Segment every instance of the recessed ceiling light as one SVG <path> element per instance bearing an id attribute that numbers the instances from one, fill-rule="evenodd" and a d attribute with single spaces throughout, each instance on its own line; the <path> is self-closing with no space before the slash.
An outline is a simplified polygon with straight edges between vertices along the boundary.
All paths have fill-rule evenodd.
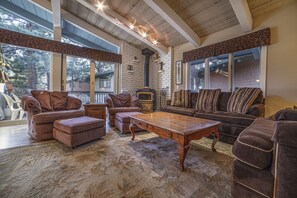
<path id="1" fill-rule="evenodd" d="M 103 2 L 102 0 L 102 2 L 98 1 L 97 5 L 96 5 L 99 10 L 103 11 L 103 10 L 105 6 Z"/>
<path id="2" fill-rule="evenodd" d="M 141 34 L 144 39 L 147 35 L 147 34 L 148 33 L 144 32 Z"/>
<path id="3" fill-rule="evenodd" d="M 129 27 L 132 31 L 134 29 L 134 25 L 132 24 L 130 24 Z"/>
<path id="4" fill-rule="evenodd" d="M 153 42 L 154 45 L 157 45 L 158 41 L 157 43 L 157 40 L 154 39 Z"/>

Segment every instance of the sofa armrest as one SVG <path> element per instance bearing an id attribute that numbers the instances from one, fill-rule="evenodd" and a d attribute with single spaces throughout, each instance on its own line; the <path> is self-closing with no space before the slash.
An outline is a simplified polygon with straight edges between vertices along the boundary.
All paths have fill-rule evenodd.
<path id="1" fill-rule="evenodd" d="M 39 101 L 32 96 L 30 95 L 24 95 L 23 97 L 22 95 L 21 102 L 21 106 L 25 112 L 26 111 L 32 113 L 33 115 L 36 114 L 43 112 L 42 111 L 41 105 L 40 105 Z"/>
<path id="2" fill-rule="evenodd" d="M 278 121 L 276 124 L 274 135 L 273 134 L 272 140 L 276 143 L 286 146 L 297 148 L 297 121 Z"/>
<path id="3" fill-rule="evenodd" d="M 264 117 L 264 111 L 265 107 L 264 109 L 264 104 L 255 104 L 251 106 L 246 114 L 251 115 L 258 117 Z"/>
<path id="4" fill-rule="evenodd" d="M 293 121 L 297 121 L 297 109 L 283 109 L 285 110 L 281 110 L 277 112 L 275 116 L 275 120 L 279 121 L 282 120 Z"/>
<path id="5" fill-rule="evenodd" d="M 140 107 L 140 103 L 139 100 L 136 95 L 132 95 L 130 99 L 130 107 Z"/>
<path id="6" fill-rule="evenodd" d="M 78 98 L 73 96 L 67 96 L 67 105 L 66 109 L 69 110 L 73 110 L 80 109 L 82 105 L 82 101 Z"/>
<path id="7" fill-rule="evenodd" d="M 166 105 L 170 106 L 171 104 L 171 100 L 166 100 Z"/>
<path id="8" fill-rule="evenodd" d="M 297 177 L 297 172 L 295 168 L 297 165 L 297 121 L 278 121 L 275 128 L 275 132 L 272 139 L 275 143 L 273 166 L 272 168 L 273 174 L 276 178 L 276 192 L 275 197 L 296 197 L 297 191 L 296 185 L 292 185 Z"/>
<path id="9" fill-rule="evenodd" d="M 110 96 L 108 94 L 105 98 L 105 103 L 109 104 L 108 105 L 107 107 L 109 108 L 113 108 L 114 106 L 113 102 Z"/>

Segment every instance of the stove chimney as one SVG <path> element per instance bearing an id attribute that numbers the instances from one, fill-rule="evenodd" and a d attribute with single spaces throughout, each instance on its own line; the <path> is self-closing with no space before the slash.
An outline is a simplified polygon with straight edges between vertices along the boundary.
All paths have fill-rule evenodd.
<path id="1" fill-rule="evenodd" d="M 146 48 L 142 50 L 142 54 L 146 56 L 145 58 L 144 69 L 144 85 L 145 87 L 149 87 L 149 64 L 151 55 L 155 54 L 154 53 L 153 51 L 147 48 Z"/>

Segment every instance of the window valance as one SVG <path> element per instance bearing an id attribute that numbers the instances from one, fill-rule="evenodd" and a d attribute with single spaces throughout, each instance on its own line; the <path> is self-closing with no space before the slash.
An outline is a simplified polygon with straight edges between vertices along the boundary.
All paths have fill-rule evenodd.
<path id="1" fill-rule="evenodd" d="M 105 61 L 118 63 L 122 63 L 122 56 L 119 54 L 93 49 L 85 47 L 80 47 L 75 45 L 64 43 L 57 41 L 41 38 L 8 30 L 2 29 L 0 27 L 0 42 L 3 43 L 19 46 L 31 48 L 41 50 L 59 53 L 76 56 L 84 58 L 92 59 L 100 61 Z"/>
<path id="2" fill-rule="evenodd" d="M 266 29 L 261 30 L 248 34 L 232 39 L 224 41 L 207 46 L 196 49 L 189 51 L 183 53 L 183 62 L 187 62 L 210 57 L 215 56 L 222 54 L 230 53 L 243 50 L 257 47 L 261 46 L 270 45 L 270 28 L 266 28 Z"/>

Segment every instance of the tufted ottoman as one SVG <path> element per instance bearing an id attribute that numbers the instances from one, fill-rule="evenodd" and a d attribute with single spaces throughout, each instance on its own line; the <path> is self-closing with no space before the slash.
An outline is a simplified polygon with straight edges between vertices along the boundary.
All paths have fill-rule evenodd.
<path id="1" fill-rule="evenodd" d="M 123 112 L 119 113 L 116 113 L 115 120 L 115 127 L 121 131 L 121 133 L 126 133 L 130 132 L 129 130 L 130 120 L 129 116 L 132 115 L 143 114 L 140 112 Z M 137 127 L 136 127 L 135 131 L 143 131 L 143 129 L 141 129 Z"/>
<path id="2" fill-rule="evenodd" d="M 57 140 L 72 148 L 76 148 L 75 147 L 88 142 L 98 139 L 106 134 L 105 129 L 104 120 L 85 116 L 81 116 L 83 117 L 80 117 L 68 119 L 57 120 L 54 122 L 53 137 Z"/>

